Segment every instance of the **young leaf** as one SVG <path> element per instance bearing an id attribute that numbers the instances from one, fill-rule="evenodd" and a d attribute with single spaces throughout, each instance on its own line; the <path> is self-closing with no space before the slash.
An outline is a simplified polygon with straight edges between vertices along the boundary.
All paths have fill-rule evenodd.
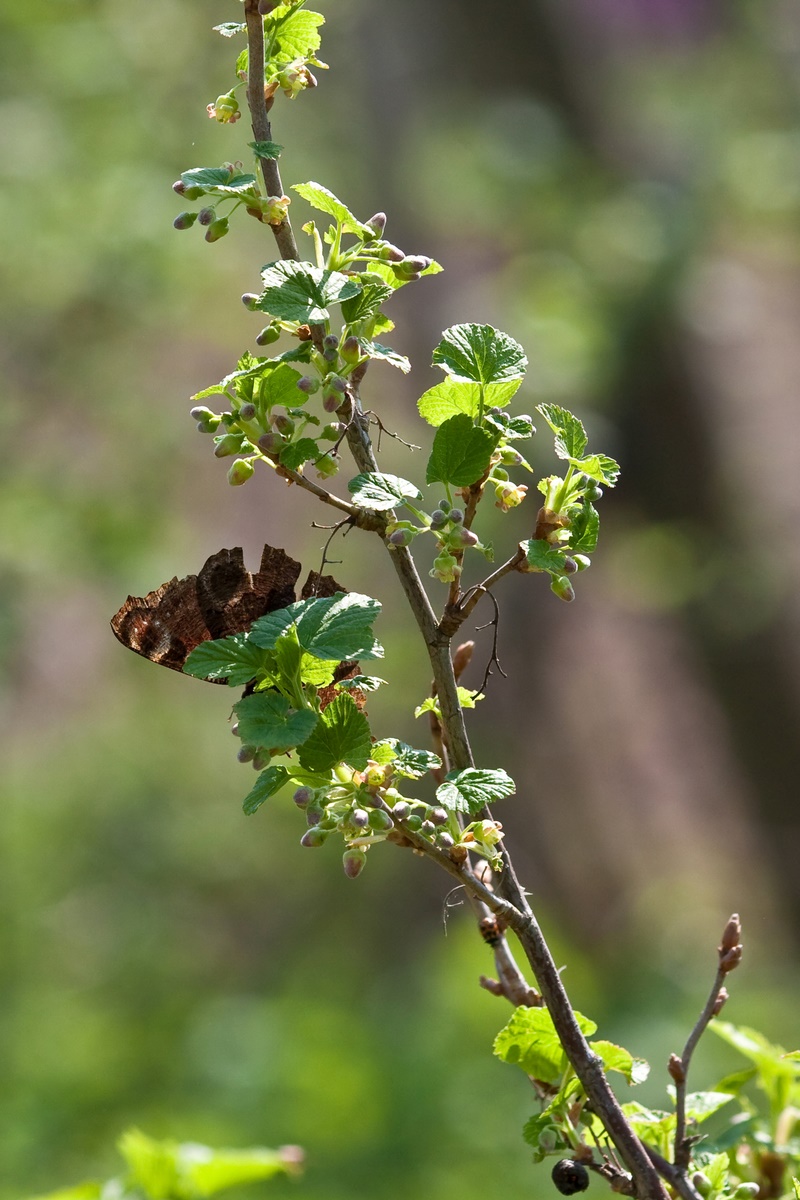
<path id="1" fill-rule="evenodd" d="M 373 598 L 356 593 L 338 593 L 332 597 L 320 598 L 303 602 L 303 608 L 296 625 L 299 643 L 303 650 L 321 660 L 373 659 L 383 657 L 383 648 L 375 641 L 371 627 L 381 610 L 381 604 Z"/>
<path id="2" fill-rule="evenodd" d="M 243 802 L 243 809 L 246 815 L 253 815 L 263 803 L 282 788 L 291 777 L 290 773 L 284 766 L 270 766 L 260 773 L 254 786 Z"/>
<path id="3" fill-rule="evenodd" d="M 297 601 L 285 608 L 268 613 L 254 622 L 249 631 L 248 636 L 251 642 L 257 646 L 267 649 L 272 649 L 281 635 L 297 618 L 305 608 L 307 601 Z"/>
<path id="4" fill-rule="evenodd" d="M 239 735 L 243 743 L 268 751 L 283 751 L 291 749 L 306 741 L 319 720 L 318 715 L 310 710 L 291 710 L 288 700 L 276 691 L 256 693 L 245 697 L 233 707 L 238 718 Z"/>
<path id="5" fill-rule="evenodd" d="M 259 158 L 270 159 L 277 160 L 285 147 L 272 141 L 258 141 L 248 143 L 248 145 Z"/>
<path id="6" fill-rule="evenodd" d="M 213 31 L 219 32 L 224 37 L 229 38 L 241 32 L 246 32 L 246 24 L 238 22 L 225 22 L 217 26 L 213 27 Z"/>
<path id="7" fill-rule="evenodd" d="M 507 1024 L 498 1034 L 493 1046 L 494 1054 L 509 1064 L 519 1065 L 526 1074 L 545 1083 L 554 1085 L 559 1083 L 569 1065 L 549 1012 L 546 1008 L 518 1007 Z M 596 1024 L 576 1011 L 575 1016 L 584 1034 L 590 1036 L 597 1030 Z"/>
<path id="8" fill-rule="evenodd" d="M 341 681 L 338 686 L 343 689 L 357 689 L 365 692 L 376 691 L 380 686 L 385 685 L 387 681 L 375 676 L 357 675 Z"/>
<path id="9" fill-rule="evenodd" d="M 575 515 L 571 516 L 569 530 L 569 550 L 579 553 L 589 554 L 593 553 L 597 545 L 599 530 L 599 515 L 594 507 L 588 501 L 583 504 Z"/>
<path id="10" fill-rule="evenodd" d="M 339 303 L 357 294 L 361 288 L 361 283 L 338 272 L 318 268 L 306 263 L 293 260 L 284 260 L 267 265 L 262 272 L 264 290 L 256 307 L 281 319 L 312 323 L 320 323 L 330 318 L 329 306 Z"/>
<path id="11" fill-rule="evenodd" d="M 357 220 L 347 207 L 330 191 L 323 186 L 314 182 L 292 185 L 293 189 L 313 207 L 333 217 L 336 222 L 341 224 L 345 232 L 360 236 L 366 233 L 374 236 L 371 229 Z"/>
<path id="12" fill-rule="evenodd" d="M 458 772 L 450 772 L 444 783 L 437 788 L 436 795 L 440 804 L 448 810 L 475 815 L 485 806 L 505 797 L 512 795 L 516 790 L 514 782 L 503 769 L 487 770 L 469 768 Z"/>
<path id="13" fill-rule="evenodd" d="M 487 412 L 485 419 L 486 426 L 494 429 L 507 441 L 526 439 L 532 437 L 535 432 L 535 428 L 529 415 L 524 414 L 512 417 L 505 413 L 497 413 Z"/>
<path id="14" fill-rule="evenodd" d="M 349 481 L 348 489 L 354 500 L 359 506 L 376 511 L 385 511 L 402 504 L 407 500 L 418 500 L 422 498 L 420 491 L 410 482 L 394 475 L 379 473 L 362 473 Z"/>
<path id="15" fill-rule="evenodd" d="M 377 315 L 382 305 L 392 294 L 392 288 L 385 284 L 377 282 L 366 282 L 359 294 L 343 302 L 341 311 L 344 321 L 349 325 L 354 325 L 372 318 Z"/>
<path id="16" fill-rule="evenodd" d="M 227 680 L 230 686 L 242 686 L 256 677 L 266 658 L 263 650 L 249 642 L 248 634 L 241 633 L 221 639 L 203 642 L 190 653 L 183 667 L 184 672 L 194 677 L 212 680 Z"/>
<path id="17" fill-rule="evenodd" d="M 378 278 L 388 285 L 394 292 L 407 285 L 412 280 L 398 278 L 389 263 L 369 261 L 369 275 Z M 426 276 L 441 273 L 443 269 L 437 261 L 431 261 L 430 265 L 421 272 L 420 276 Z"/>
<path id="18" fill-rule="evenodd" d="M 594 481 L 612 487 L 616 485 L 620 472 L 619 463 L 605 455 L 596 454 L 583 458 L 570 460 L 575 467 L 583 474 Z"/>
<path id="19" fill-rule="evenodd" d="M 257 178 L 252 174 L 232 173 L 226 166 L 217 168 L 194 168 L 181 173 L 181 179 L 186 187 L 201 188 L 207 191 L 223 189 L 227 192 L 244 192 L 254 187 Z"/>
<path id="20" fill-rule="evenodd" d="M 291 407 L 299 402 L 302 394 L 297 388 L 297 383 L 301 376 L 297 370 L 285 363 L 278 363 L 262 375 L 259 402 L 268 410 L 278 405 L 285 407 Z"/>
<path id="21" fill-rule="evenodd" d="M 484 699 L 484 694 L 459 686 L 457 690 L 459 704 L 462 709 L 474 709 L 478 701 Z M 441 711 L 438 697 L 428 697 L 423 703 L 415 708 L 413 717 L 418 718 L 426 712 L 434 712 L 441 720 Z"/>
<path id="22" fill-rule="evenodd" d="M 400 370 L 404 373 L 408 373 L 411 369 L 411 364 L 408 358 L 398 353 L 391 348 L 363 338 L 359 338 L 359 345 L 363 353 L 372 359 L 384 361 Z"/>
<path id="23" fill-rule="evenodd" d="M 481 384 L 448 376 L 445 380 L 425 392 L 418 402 L 419 413 L 430 425 L 439 426 L 450 417 L 463 413 L 474 419 L 479 416 L 481 405 Z M 500 408 L 508 404 L 520 386 L 520 378 L 505 381 L 485 384 L 483 388 L 484 410 L 494 407 Z"/>
<path id="24" fill-rule="evenodd" d="M 588 442 L 587 436 L 583 425 L 575 416 L 560 406 L 553 404 L 539 404 L 536 409 L 545 419 L 555 435 L 555 452 L 558 457 L 569 460 L 580 459 L 584 453 Z"/>
<path id="25" fill-rule="evenodd" d="M 314 51 L 320 48 L 321 38 L 317 30 L 326 20 L 321 14 L 306 10 L 297 10 L 292 12 L 289 5 L 281 5 L 273 10 L 267 22 L 266 33 L 270 34 L 270 25 L 277 25 L 276 37 L 278 54 L 280 58 L 289 60 L 304 59 Z"/>
<path id="26" fill-rule="evenodd" d="M 468 487 L 479 479 L 487 471 L 496 443 L 496 437 L 475 425 L 469 416 L 462 414 L 450 418 L 440 426 L 434 438 L 431 454 L 427 466 L 426 483 L 443 482 L 458 487 Z"/>
<path id="27" fill-rule="evenodd" d="M 375 760 L 382 762 L 391 762 L 395 773 L 404 777 L 414 779 L 422 778 L 425 774 L 442 766 L 442 761 L 437 755 L 429 751 L 415 749 L 398 739 L 390 738 L 384 739 L 373 747 L 371 756 L 375 758 L 376 752 L 382 754 L 381 758 Z M 385 750 L 392 751 L 387 756 Z"/>
<path id="28" fill-rule="evenodd" d="M 566 555 L 556 550 L 544 539 L 530 539 L 520 544 L 525 548 L 527 562 L 537 570 L 547 572 L 554 575 L 563 575 L 566 559 Z"/>
<path id="29" fill-rule="evenodd" d="M 305 437 L 282 448 L 279 458 L 281 464 L 291 470 L 297 471 L 307 462 L 319 458 L 322 452 L 314 439 Z"/>
<path id="30" fill-rule="evenodd" d="M 124 1133 L 117 1143 L 118 1149 L 128 1165 L 134 1180 L 146 1193 L 155 1197 L 166 1197 L 174 1193 L 179 1182 L 177 1157 L 179 1148 L 177 1143 L 166 1141 L 160 1142 L 150 1138 L 139 1130 L 132 1127 Z"/>
<path id="31" fill-rule="evenodd" d="M 299 761 L 306 769 L 316 772 L 325 772 L 341 762 L 359 770 L 365 768 L 369 758 L 372 744 L 368 720 L 350 696 L 340 695 L 323 712 L 313 733 L 298 750 Z"/>
<path id="32" fill-rule="evenodd" d="M 287 1163 L 278 1152 L 264 1148 L 255 1148 L 247 1150 L 216 1150 L 194 1144 L 185 1144 L 180 1147 L 179 1161 L 182 1167 L 182 1176 L 188 1184 L 191 1196 L 208 1197 L 220 1191 L 254 1182 L 267 1180 L 288 1173 Z"/>
<path id="33" fill-rule="evenodd" d="M 645 1081 L 649 1074 L 650 1069 L 649 1065 L 645 1060 L 635 1057 L 623 1048 L 607 1041 L 600 1040 L 589 1042 L 590 1048 L 601 1057 L 606 1071 L 612 1070 L 621 1073 L 626 1079 L 629 1084 L 637 1084 Z"/>
<path id="34" fill-rule="evenodd" d="M 441 341 L 433 353 L 433 364 L 441 366 L 447 374 L 484 384 L 523 377 L 528 364 L 526 356 L 521 346 L 513 338 L 487 325 L 461 324 L 450 327 L 444 334 Z"/>

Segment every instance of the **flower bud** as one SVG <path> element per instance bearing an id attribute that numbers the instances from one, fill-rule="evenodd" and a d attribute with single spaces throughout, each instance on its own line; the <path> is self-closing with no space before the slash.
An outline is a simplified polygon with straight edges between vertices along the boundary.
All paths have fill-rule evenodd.
<path id="1" fill-rule="evenodd" d="M 190 415 L 197 423 L 198 430 L 202 432 L 214 432 L 218 427 L 220 423 L 220 416 L 214 413 L 204 406 L 198 406 L 190 410 Z"/>
<path id="2" fill-rule="evenodd" d="M 251 421 L 256 415 L 256 408 L 254 404 L 248 402 L 241 405 L 238 414 L 239 419 L 243 421 Z"/>
<path id="3" fill-rule="evenodd" d="M 580 554 L 575 554 L 572 558 L 576 565 L 579 572 L 587 569 L 591 566 L 591 560 L 586 555 Z"/>
<path id="4" fill-rule="evenodd" d="M 343 431 L 339 422 L 326 424 L 321 430 L 318 435 L 318 440 L 336 441 Z"/>
<path id="5" fill-rule="evenodd" d="M 292 798 L 295 804 L 300 808 L 307 808 L 313 797 L 313 790 L 307 787 L 299 787 L 293 794 Z"/>
<path id="6" fill-rule="evenodd" d="M 295 428 L 295 424 L 291 417 L 285 414 L 279 414 L 274 419 L 274 425 L 276 430 L 286 438 L 290 438 L 294 432 Z"/>
<path id="7" fill-rule="evenodd" d="M 338 362 L 339 354 L 337 349 L 333 348 L 327 348 L 323 350 L 323 357 L 327 363 L 334 364 Z"/>
<path id="8" fill-rule="evenodd" d="M 361 355 L 361 350 L 357 337 L 350 335 L 341 346 L 340 351 L 342 358 L 348 363 L 353 365 L 358 362 Z"/>
<path id="9" fill-rule="evenodd" d="M 727 989 L 723 987 L 720 990 L 712 1010 L 712 1016 L 718 1016 L 730 996 Z"/>
<path id="10" fill-rule="evenodd" d="M 258 294 L 250 293 L 244 293 L 241 298 L 243 305 L 250 311 L 256 311 L 260 296 Z"/>
<path id="11" fill-rule="evenodd" d="M 185 185 L 181 179 L 177 179 L 172 185 L 172 189 L 179 195 L 184 195 L 186 189 Z"/>
<path id="12" fill-rule="evenodd" d="M 450 833 L 445 830 L 441 830 L 437 833 L 436 842 L 442 849 L 451 849 L 455 844 L 454 839 Z"/>
<path id="13" fill-rule="evenodd" d="M 366 855 L 365 851 L 359 848 L 348 848 L 343 855 L 343 866 L 345 874 L 349 878 L 356 878 L 361 872 L 366 862 Z"/>
<path id="14" fill-rule="evenodd" d="M 463 546 L 476 546 L 479 542 L 479 537 L 472 531 L 465 528 L 461 528 L 458 539 Z"/>
<path id="15" fill-rule="evenodd" d="M 314 827 L 320 824 L 322 820 L 324 810 L 320 804 L 312 799 L 306 807 L 306 819 L 308 827 Z"/>
<path id="16" fill-rule="evenodd" d="M 563 570 L 568 575 L 576 573 L 579 569 L 579 566 L 577 562 L 574 558 L 568 557 L 565 560 Z"/>
<path id="17" fill-rule="evenodd" d="M 378 212 L 371 217 L 365 223 L 373 233 L 375 237 L 380 237 L 383 233 L 385 229 L 387 221 L 386 213 Z"/>
<path id="18" fill-rule="evenodd" d="M 724 930 L 718 950 L 720 956 L 741 944 L 741 922 L 738 914 L 734 913 L 729 919 Z"/>
<path id="19" fill-rule="evenodd" d="M 421 831 L 422 821 L 422 817 L 417 813 L 412 813 L 405 819 L 405 823 L 409 830 L 416 832 Z"/>
<path id="20" fill-rule="evenodd" d="M 185 186 L 182 194 L 184 198 L 190 201 L 193 201 L 198 199 L 205 194 L 205 189 L 198 186 Z"/>
<path id="21" fill-rule="evenodd" d="M 241 763 L 247 763 L 252 762 L 256 754 L 256 747 L 249 745 L 242 745 L 237 753 L 237 760 Z"/>
<path id="22" fill-rule="evenodd" d="M 300 844 L 307 848 L 316 848 L 322 846 L 329 835 L 329 831 L 320 829 L 317 827 L 312 827 L 305 832 L 300 840 Z"/>
<path id="23" fill-rule="evenodd" d="M 397 247 L 390 243 L 384 241 L 378 250 L 378 256 L 381 260 L 393 263 L 401 263 L 405 257 L 404 253 Z"/>
<path id="24" fill-rule="evenodd" d="M 430 819 L 422 820 L 420 831 L 425 837 L 432 837 L 436 831 L 436 827 Z"/>
<path id="25" fill-rule="evenodd" d="M 342 398 L 336 393 L 332 392 L 324 396 L 322 403 L 323 410 L 328 413 L 333 413 L 337 411 L 342 402 Z"/>
<path id="26" fill-rule="evenodd" d="M 447 514 L 442 509 L 438 508 L 431 513 L 431 529 L 435 530 L 440 529 L 444 526 L 447 521 Z"/>
<path id="27" fill-rule="evenodd" d="M 464 511 L 456 507 L 450 509 L 448 514 L 450 521 L 456 524 L 461 524 L 464 519 Z"/>
<path id="28" fill-rule="evenodd" d="M 240 736 L 239 735 L 239 724 L 237 720 L 231 727 L 231 734 L 236 737 Z"/>
<path id="29" fill-rule="evenodd" d="M 702 1172 L 698 1171 L 693 1174 L 692 1179 L 692 1183 L 701 1196 L 706 1197 L 710 1195 L 713 1186 L 709 1177 Z"/>
<path id="30" fill-rule="evenodd" d="M 369 822 L 369 814 L 363 809 L 357 808 L 352 811 L 350 819 L 353 825 L 359 828 L 365 828 Z"/>
<path id="31" fill-rule="evenodd" d="M 266 750 L 258 750 L 252 761 L 252 766 L 256 771 L 260 771 L 269 765 L 271 755 Z"/>
<path id="32" fill-rule="evenodd" d="M 551 580 L 551 590 L 559 598 L 567 602 L 573 601 L 575 597 L 574 589 L 568 579 L 563 576 L 553 576 Z"/>
<path id="33" fill-rule="evenodd" d="M 320 379 L 315 376 L 302 376 L 297 382 L 297 388 L 308 395 L 313 395 L 319 390 L 320 384 Z"/>
<path id="34" fill-rule="evenodd" d="M 391 816 L 382 809 L 372 809 L 369 814 L 369 825 L 372 830 L 376 832 L 385 832 L 394 827 L 394 823 Z"/>
<path id="35" fill-rule="evenodd" d="M 228 482 L 233 486 L 239 486 L 244 484 L 251 478 L 254 473 L 254 466 L 248 459 L 236 459 L 228 471 Z"/>
<path id="36" fill-rule="evenodd" d="M 270 432 L 263 435 L 258 439 L 258 448 L 268 455 L 278 455 L 284 444 L 284 439 L 277 433 Z"/>
<path id="37" fill-rule="evenodd" d="M 425 256 L 409 256 L 404 258 L 402 265 L 404 269 L 411 274 L 424 271 L 430 266 L 433 260 Z"/>
<path id="38" fill-rule="evenodd" d="M 173 221 L 174 229 L 183 230 L 190 228 L 194 223 L 198 216 L 197 212 L 183 211 Z"/>
<path id="39" fill-rule="evenodd" d="M 229 433 L 217 439 L 214 453 L 216 457 L 221 458 L 238 454 L 242 449 L 243 435 L 240 433 Z"/>
<path id="40" fill-rule="evenodd" d="M 323 340 L 323 348 L 327 350 L 334 350 L 338 349 L 339 343 L 339 337 L 333 334 L 327 334 Z"/>
<path id="41" fill-rule="evenodd" d="M 404 800 L 399 801 L 393 806 L 392 811 L 393 816 L 398 820 L 404 821 L 408 818 L 410 811 L 410 806 L 408 802 Z"/>
<path id="42" fill-rule="evenodd" d="M 670 1056 L 668 1063 L 668 1073 L 676 1084 L 680 1084 L 684 1083 L 686 1079 L 686 1075 L 683 1063 L 680 1057 L 673 1053 Z"/>
<path id="43" fill-rule="evenodd" d="M 229 229 L 228 217 L 221 217 L 214 220 L 208 227 L 205 234 L 205 240 L 210 243 L 218 241 L 228 233 Z"/>
<path id="44" fill-rule="evenodd" d="M 603 492 L 602 488 L 593 480 L 589 480 L 584 490 L 584 496 L 588 501 L 592 502 L 600 500 L 602 498 Z"/>
<path id="45" fill-rule="evenodd" d="M 327 453 L 317 460 L 314 464 L 317 473 L 320 478 L 326 478 L 331 477 L 337 474 L 339 470 L 339 461 L 338 456 L 333 453 Z"/>
<path id="46" fill-rule="evenodd" d="M 734 1200 L 751 1200 L 760 1194 L 760 1186 L 758 1183 L 754 1182 L 744 1182 L 739 1185 L 733 1193 Z"/>
<path id="47" fill-rule="evenodd" d="M 280 336 L 280 330 L 275 324 L 271 324 L 262 329 L 255 339 L 256 344 L 263 346 L 272 344 L 278 340 Z"/>
<path id="48" fill-rule="evenodd" d="M 414 535 L 412 531 L 404 528 L 394 530 L 388 537 L 387 540 L 390 546 L 403 548 L 408 546 L 413 540 Z"/>
<path id="49" fill-rule="evenodd" d="M 210 226 L 215 219 L 216 213 L 214 206 L 208 206 L 203 208 L 198 212 L 197 219 L 199 224 L 205 226 Z"/>
<path id="50" fill-rule="evenodd" d="M 442 807 L 434 807 L 428 811 L 427 817 L 437 826 L 442 826 L 447 824 L 449 820 L 449 813 Z"/>

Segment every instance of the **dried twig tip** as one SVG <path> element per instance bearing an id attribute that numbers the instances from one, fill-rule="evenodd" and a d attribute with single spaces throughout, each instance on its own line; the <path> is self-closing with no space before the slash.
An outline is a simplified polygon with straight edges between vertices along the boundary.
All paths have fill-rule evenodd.
<path id="1" fill-rule="evenodd" d="M 727 972 L 734 969 L 741 961 L 743 949 L 741 942 L 741 924 L 738 914 L 732 914 L 726 926 L 718 949 L 720 970 Z"/>

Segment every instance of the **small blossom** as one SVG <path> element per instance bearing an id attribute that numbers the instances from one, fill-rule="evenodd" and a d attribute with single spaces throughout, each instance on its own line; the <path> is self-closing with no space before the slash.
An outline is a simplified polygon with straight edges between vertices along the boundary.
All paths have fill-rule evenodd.
<path id="1" fill-rule="evenodd" d="M 525 498 L 527 491 L 527 485 L 515 485 L 509 481 L 497 484 L 495 488 L 496 498 L 496 506 L 505 512 L 509 511 L 513 508 L 519 506 Z"/>
<path id="2" fill-rule="evenodd" d="M 207 106 L 208 117 L 219 122 L 233 124 L 242 116 L 235 94 L 231 92 L 217 98 L 215 102 Z"/>

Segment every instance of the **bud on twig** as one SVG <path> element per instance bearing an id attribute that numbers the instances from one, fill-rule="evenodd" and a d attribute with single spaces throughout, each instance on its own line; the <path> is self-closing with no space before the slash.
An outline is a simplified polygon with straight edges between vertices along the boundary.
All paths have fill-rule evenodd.
<path id="1" fill-rule="evenodd" d="M 726 926 L 718 949 L 719 957 L 719 970 L 726 973 L 736 968 L 741 961 L 743 950 L 741 942 L 741 926 L 739 915 L 735 913 L 730 918 Z"/>
<path id="2" fill-rule="evenodd" d="M 457 648 L 453 657 L 453 669 L 456 680 L 457 682 L 470 663 L 473 654 L 475 643 L 470 640 L 459 645 Z"/>
<path id="3" fill-rule="evenodd" d="M 720 990 L 712 1010 L 712 1016 L 718 1016 L 730 996 L 726 988 L 722 987 Z"/>
<path id="4" fill-rule="evenodd" d="M 683 1084 L 686 1080 L 686 1075 L 682 1061 L 679 1056 L 673 1053 L 670 1056 L 668 1064 L 668 1072 L 673 1080 L 677 1084 Z"/>

